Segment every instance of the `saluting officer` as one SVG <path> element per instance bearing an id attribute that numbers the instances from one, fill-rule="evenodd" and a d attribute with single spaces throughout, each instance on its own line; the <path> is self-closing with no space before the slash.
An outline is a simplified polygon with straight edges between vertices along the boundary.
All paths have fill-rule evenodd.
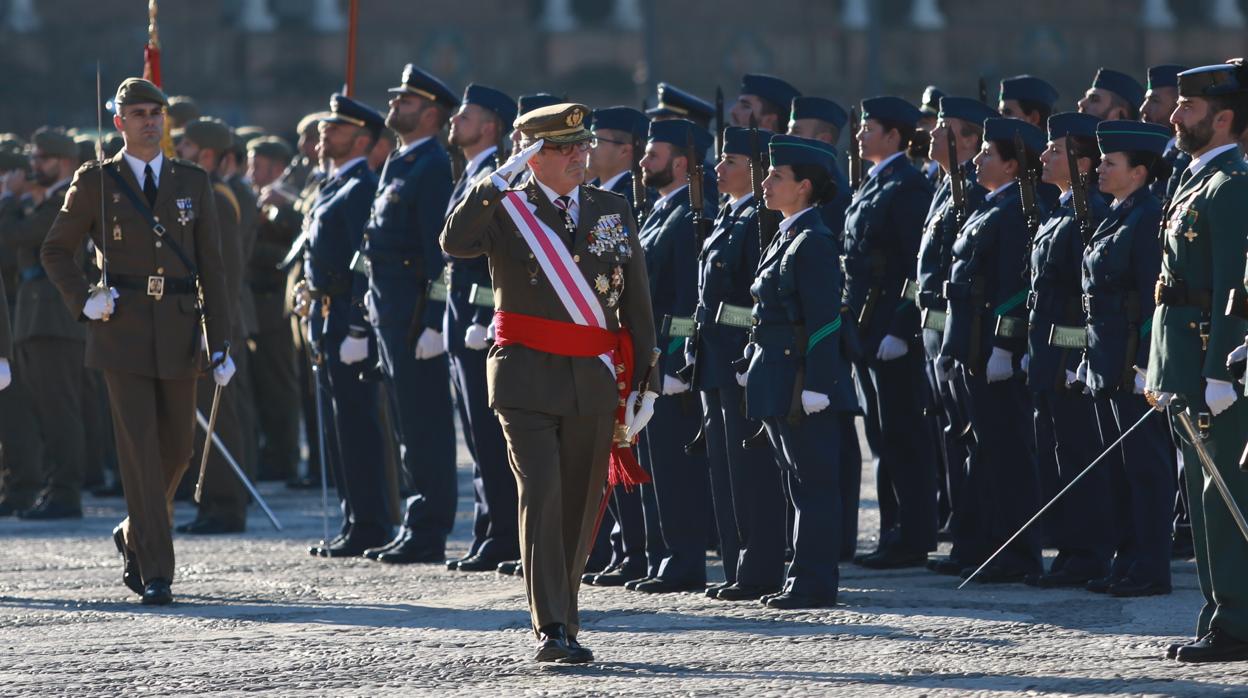
<path id="1" fill-rule="evenodd" d="M 867 430 L 878 437 L 871 446 L 877 458 L 881 499 L 892 499 L 891 511 L 882 507 L 880 543 L 874 552 L 855 558 L 855 562 L 872 568 L 892 568 L 925 565 L 927 552 L 936 548 L 936 463 L 929 432 L 922 424 L 922 395 L 916 388 L 923 381 L 923 359 L 918 350 L 918 311 L 913 295 L 903 296 L 906 281 L 913 272 L 923 230 L 923 218 L 930 205 L 933 189 L 905 156 L 920 115 L 918 109 L 898 97 L 878 97 L 862 101 L 862 119 L 856 142 L 864 161 L 873 163 L 847 212 L 843 244 L 845 279 L 844 304 L 856 318 L 864 356 L 858 359 L 855 373 L 864 401 L 864 417 L 875 428 Z M 903 440 L 894 434 L 908 434 Z"/>
<path id="2" fill-rule="evenodd" d="M 1242 263 L 1248 243 L 1242 224 L 1248 217 L 1248 170 L 1237 142 L 1248 124 L 1248 70 L 1239 58 L 1226 64 L 1201 67 L 1179 73 L 1179 101 L 1171 120 L 1177 130 L 1179 147 L 1193 157 L 1163 215 L 1164 237 L 1161 275 L 1157 283 L 1147 386 L 1157 404 L 1166 407 L 1178 397 L 1183 401 L 1173 409 L 1185 409 L 1199 426 L 1208 426 L 1202 442 L 1242 511 L 1248 504 L 1248 480 L 1236 465 L 1248 427 L 1248 401 L 1240 400 L 1225 360 L 1248 330 L 1248 321 L 1218 312 L 1230 293 L 1242 283 Z M 1248 602 L 1243 581 L 1248 574 L 1248 548 L 1221 497 L 1199 467 L 1195 450 L 1181 433 L 1188 491 L 1194 495 L 1191 517 L 1200 586 L 1205 601 L 1198 618 L 1196 642 L 1172 648 L 1180 662 L 1204 662 L 1248 659 Z"/>
<path id="3" fill-rule="evenodd" d="M 856 436 L 842 433 L 838 414 L 857 410 L 850 363 L 843 355 L 842 313 L 836 303 L 828 303 L 843 293 L 837 241 L 823 223 L 817 208 L 835 196 L 832 170 L 836 167 L 834 150 L 823 142 L 776 134 L 769 143 L 771 169 L 763 184 L 765 206 L 783 214 L 777 235 L 763 255 L 750 291 L 754 301 L 750 342 L 744 351 L 749 364 L 744 379 L 747 417 L 762 421 L 795 509 L 794 554 L 781 591 L 760 597 L 760 603 L 777 610 L 832 606 L 837 598 L 842 541 L 838 468 L 826 456 L 839 452 L 839 440 Z"/>
<path id="4" fill-rule="evenodd" d="M 217 225 L 217 208 L 209 175 L 191 163 L 166 159 L 160 149 L 167 98 L 153 83 L 139 78 L 127 78 L 116 91 L 114 124 L 126 140 L 124 149 L 108 161 L 89 163 L 78 171 L 42 249 L 41 262 L 70 310 L 89 320 L 86 365 L 103 371 L 109 395 L 128 516 L 114 531 L 114 540 L 124 560 L 123 582 L 147 604 L 170 604 L 175 562 L 171 535 L 172 496 L 191 458 L 195 428 L 196 378 L 208 351 L 217 385 L 227 385 L 235 369 L 226 351 L 233 323 Z M 107 286 L 90 284 L 75 255 L 89 235 L 106 270 Z M 197 307 L 196 290 L 202 291 L 204 308 Z"/>

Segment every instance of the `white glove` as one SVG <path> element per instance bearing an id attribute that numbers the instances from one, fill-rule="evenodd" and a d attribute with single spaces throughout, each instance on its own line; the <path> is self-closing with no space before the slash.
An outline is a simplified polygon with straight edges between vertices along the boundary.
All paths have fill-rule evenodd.
<path id="1" fill-rule="evenodd" d="M 668 375 L 663 375 L 662 395 L 674 395 L 686 392 L 690 389 L 689 384 L 682 381 L 678 378 Z"/>
<path id="2" fill-rule="evenodd" d="M 908 343 L 902 339 L 892 335 L 886 335 L 881 341 L 876 357 L 879 361 L 892 361 L 905 355 L 909 349 Z"/>
<path id="3" fill-rule="evenodd" d="M 808 415 L 812 415 L 826 409 L 830 404 L 830 399 L 826 394 L 811 391 L 803 390 L 801 394 L 801 399 L 803 410 Z"/>
<path id="4" fill-rule="evenodd" d="M 1205 401 L 1213 416 L 1217 416 L 1231 406 L 1237 398 L 1237 393 L 1232 383 L 1208 378 L 1205 394 Z"/>
<path id="5" fill-rule="evenodd" d="M 1138 367 L 1133 367 L 1135 372 L 1133 386 L 1133 393 L 1137 395 L 1143 395 L 1145 391 L 1146 379 L 1146 371 Z"/>
<path id="6" fill-rule="evenodd" d="M 745 388 L 747 385 L 747 373 L 735 373 L 735 377 L 736 381 L 740 387 Z"/>
<path id="7" fill-rule="evenodd" d="M 218 386 L 225 387 L 230 381 L 236 370 L 235 365 L 231 357 L 226 356 L 223 362 L 213 369 L 213 379 Z M 222 356 L 222 352 L 215 352 L 212 356 L 213 364 L 220 360 Z"/>
<path id="8" fill-rule="evenodd" d="M 0 392 L 10 385 L 12 378 L 10 365 L 8 359 L 4 358 L 0 358 Z"/>
<path id="9" fill-rule="evenodd" d="M 113 314 L 115 307 L 114 299 L 118 297 L 116 289 L 110 287 L 108 293 L 101 292 L 98 288 L 92 291 L 82 311 L 85 316 L 91 320 L 101 320 L 104 316 Z"/>
<path id="10" fill-rule="evenodd" d="M 1067 369 L 1065 372 L 1065 387 L 1069 388 L 1070 387 L 1079 380 L 1078 375 L 1074 372 Z"/>
<path id="11" fill-rule="evenodd" d="M 1014 372 L 1012 362 L 1013 353 L 998 347 L 994 347 L 991 355 L 987 364 L 987 383 L 993 383 L 1003 381 L 1012 377 Z"/>
<path id="12" fill-rule="evenodd" d="M 425 328 L 418 339 L 414 354 L 416 360 L 421 360 L 433 358 L 440 355 L 446 351 L 445 346 L 443 342 L 441 333 L 431 328 Z"/>
<path id="13" fill-rule="evenodd" d="M 1166 392 L 1159 392 L 1151 394 L 1156 408 L 1160 411 L 1167 407 L 1176 397 L 1174 393 Z"/>
<path id="14" fill-rule="evenodd" d="M 348 335 L 343 340 L 339 348 L 339 357 L 342 363 L 346 365 L 351 365 L 362 361 L 366 359 L 368 354 L 368 339 L 365 337 L 356 338 Z"/>
<path id="15" fill-rule="evenodd" d="M 494 184 L 503 190 L 513 178 L 526 167 L 528 160 L 544 146 L 544 140 L 540 139 L 527 148 L 515 153 L 500 167 L 494 171 Z M 501 178 L 503 184 L 498 184 Z"/>
<path id="16" fill-rule="evenodd" d="M 650 390 L 640 394 L 640 404 L 638 408 L 639 392 L 633 391 L 629 396 L 626 402 L 625 417 L 625 425 L 627 429 L 627 439 L 630 441 L 642 431 L 654 415 L 654 402 L 659 396 Z"/>
<path id="17" fill-rule="evenodd" d="M 938 382 L 943 383 L 947 383 L 951 380 L 950 371 L 952 367 L 952 360 L 942 356 L 936 359 L 933 363 L 934 372 Z"/>
<path id="18" fill-rule="evenodd" d="M 466 348 L 479 351 L 485 349 L 488 345 L 488 341 L 489 331 L 486 326 L 474 323 L 465 330 L 464 343 Z"/>
<path id="19" fill-rule="evenodd" d="M 1027 374 L 1029 370 L 1029 364 L 1030 354 L 1024 354 L 1020 361 L 1020 368 L 1024 374 Z"/>
<path id="20" fill-rule="evenodd" d="M 1243 362 L 1248 360 L 1248 336 L 1245 336 L 1245 343 L 1237 347 L 1229 353 L 1226 360 L 1226 364 L 1228 368 L 1234 364 Z M 1240 378 L 1239 382 L 1243 383 L 1248 374 L 1245 374 L 1245 376 Z"/>
<path id="21" fill-rule="evenodd" d="M 1077 368 L 1076 375 L 1076 380 L 1086 385 L 1088 384 L 1088 377 L 1090 369 L 1090 362 L 1085 358 L 1083 358 Z"/>

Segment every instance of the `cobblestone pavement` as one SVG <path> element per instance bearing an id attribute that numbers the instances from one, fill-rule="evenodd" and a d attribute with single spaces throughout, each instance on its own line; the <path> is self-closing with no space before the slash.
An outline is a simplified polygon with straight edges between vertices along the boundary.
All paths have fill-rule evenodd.
<path id="1" fill-rule="evenodd" d="M 261 489 L 287 528 L 278 534 L 254 506 L 246 534 L 210 537 L 177 536 L 176 604 L 165 608 L 143 608 L 120 582 L 120 564 L 108 533 L 124 509 L 120 499 L 87 499 L 85 519 L 72 522 L 0 521 L 0 696 L 249 694 L 374 696 L 423 694 L 438 690 L 497 695 L 809 695 L 885 696 L 1127 694 L 1134 695 L 1248 695 L 1248 663 L 1190 667 L 1161 659 L 1166 643 L 1191 635 L 1199 598 L 1192 562 L 1176 562 L 1174 595 L 1121 601 L 1080 591 L 1040 591 L 1019 585 L 955 588 L 954 580 L 918 570 L 874 572 L 843 564 L 841 605 L 833 609 L 785 612 L 710 600 L 698 594 L 647 595 L 615 589 L 583 588 L 583 641 L 597 653 L 598 663 L 584 667 L 534 665 L 523 586 L 518 579 L 447 571 L 441 565 L 387 566 L 365 560 L 333 561 L 310 558 L 305 549 L 321 535 L 320 492 L 292 492 L 273 482 Z M 461 512 L 449 553 L 456 556 L 467 548 L 471 490 L 468 470 L 460 469 Z M 870 547 L 878 519 L 869 473 L 865 472 L 860 547 Z M 187 521 L 194 513 L 188 505 L 179 503 L 176 520 Z"/>

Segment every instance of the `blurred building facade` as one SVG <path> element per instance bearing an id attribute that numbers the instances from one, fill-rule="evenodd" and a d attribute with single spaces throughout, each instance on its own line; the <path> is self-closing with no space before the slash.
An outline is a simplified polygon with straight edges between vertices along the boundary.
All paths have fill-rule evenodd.
<path id="1" fill-rule="evenodd" d="M 770 0 L 763 4 L 738 0 L 420 0 L 360 0 L 356 95 L 380 109 L 406 62 L 416 63 L 443 77 L 457 90 L 474 80 L 517 94 L 545 89 L 591 105 L 640 104 L 659 80 L 671 82 L 710 99 L 717 85 L 732 99 L 741 72 L 767 72 L 786 78 L 804 92 L 848 101 L 883 92 L 917 100 L 926 84 L 935 84 L 954 94 L 974 95 L 981 75 L 993 86 L 1004 76 L 1030 71 L 1051 81 L 1061 92 L 1060 108 L 1072 108 L 1099 65 L 1128 71 L 1143 82 L 1147 65 L 1169 61 L 1194 65 L 1248 54 L 1248 0 L 1083 0 L 1079 2 L 948 0 Z M 164 87 L 171 94 L 193 95 L 206 112 L 236 124 L 254 124 L 289 133 L 299 116 L 322 107 L 345 78 L 347 0 L 165 0 L 158 5 Z M 0 130 L 28 133 L 40 124 L 92 125 L 96 60 L 102 61 L 106 90 L 142 70 L 142 48 L 147 36 L 146 0 L 0 0 Z"/>

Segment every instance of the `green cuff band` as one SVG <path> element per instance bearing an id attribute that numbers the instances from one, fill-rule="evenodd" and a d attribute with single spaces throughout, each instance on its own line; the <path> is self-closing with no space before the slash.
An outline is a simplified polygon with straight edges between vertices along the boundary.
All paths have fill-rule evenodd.
<path id="1" fill-rule="evenodd" d="M 684 338 L 677 337 L 672 339 L 669 345 L 667 352 L 669 354 L 674 354 L 681 350 L 685 342 Z"/>
<path id="2" fill-rule="evenodd" d="M 832 333 L 840 329 L 842 321 L 839 315 L 831 322 L 826 324 L 813 333 L 809 338 L 806 350 L 808 355 L 818 343 Z"/>
<path id="3" fill-rule="evenodd" d="M 1003 316 L 1024 302 L 1026 299 L 1028 291 L 1025 289 L 1020 291 L 995 309 L 994 313 L 999 316 Z"/>
<path id="4" fill-rule="evenodd" d="M 1153 321 L 1152 317 L 1148 317 L 1145 321 L 1141 326 L 1139 331 L 1139 335 L 1141 339 L 1145 338 L 1150 334 L 1152 326 Z"/>

